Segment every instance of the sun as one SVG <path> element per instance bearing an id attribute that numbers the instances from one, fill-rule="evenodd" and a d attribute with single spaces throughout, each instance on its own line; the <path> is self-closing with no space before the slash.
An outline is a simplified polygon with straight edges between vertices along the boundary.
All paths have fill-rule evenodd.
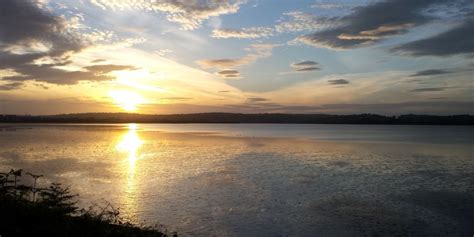
<path id="1" fill-rule="evenodd" d="M 141 105 L 146 102 L 144 98 L 142 96 L 135 92 L 129 91 L 110 91 L 108 95 L 114 100 L 113 103 L 117 105 L 126 111 L 136 111 L 140 105 Z"/>

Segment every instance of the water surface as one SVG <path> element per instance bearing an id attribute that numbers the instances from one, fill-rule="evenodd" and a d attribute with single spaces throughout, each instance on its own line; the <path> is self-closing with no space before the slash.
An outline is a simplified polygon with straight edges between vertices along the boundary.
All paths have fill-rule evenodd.
<path id="1" fill-rule="evenodd" d="M 471 236 L 474 232 L 474 166 L 473 148 L 474 128 L 459 126 L 341 125 L 229 124 L 110 124 L 106 125 L 56 124 L 2 124 L 0 128 L 0 169 L 19 168 L 46 175 L 42 182 L 61 182 L 71 186 L 81 196 L 81 206 L 105 200 L 120 208 L 122 213 L 134 222 L 160 223 L 184 236 L 328 236 L 400 235 L 457 236 Z"/>

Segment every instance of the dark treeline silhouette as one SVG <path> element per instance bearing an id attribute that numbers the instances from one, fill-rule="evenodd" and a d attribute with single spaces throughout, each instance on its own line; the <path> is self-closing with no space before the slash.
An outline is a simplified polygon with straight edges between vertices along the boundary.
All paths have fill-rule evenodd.
<path id="1" fill-rule="evenodd" d="M 285 114 L 271 113 L 253 114 L 231 113 L 206 113 L 184 114 L 158 115 L 151 115 L 131 113 L 84 113 L 82 114 L 67 114 L 42 116 L 22 115 L 0 115 L 0 122 L 3 123 L 282 123 L 305 124 L 395 124 L 418 125 L 474 125 L 474 116 L 470 115 L 451 115 L 447 116 L 427 115 L 416 115 L 412 114 L 396 116 L 386 116 L 374 114 L 339 115 L 319 114 Z"/>

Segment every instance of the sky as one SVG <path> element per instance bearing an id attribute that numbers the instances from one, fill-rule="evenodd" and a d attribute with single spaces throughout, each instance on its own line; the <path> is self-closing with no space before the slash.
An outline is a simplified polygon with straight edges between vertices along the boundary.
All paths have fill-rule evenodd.
<path id="1" fill-rule="evenodd" d="M 388 0 L 384 1 L 364 0 L 224 0 L 0 0 L 0 114 L 52 114 L 98 112 L 127 112 L 155 114 L 214 112 L 267 113 L 322 113 L 339 114 L 372 113 L 394 115 L 411 113 L 422 114 L 474 114 L 474 0 Z"/>

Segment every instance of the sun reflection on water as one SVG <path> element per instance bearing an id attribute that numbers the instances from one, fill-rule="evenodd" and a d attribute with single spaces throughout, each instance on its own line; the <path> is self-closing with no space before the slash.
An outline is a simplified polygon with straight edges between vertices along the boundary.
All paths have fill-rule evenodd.
<path id="1" fill-rule="evenodd" d="M 130 216 L 128 217 L 132 219 L 131 215 L 135 213 L 136 205 L 136 195 L 137 191 L 136 182 L 136 164 L 140 157 L 139 151 L 144 142 L 137 134 L 138 126 L 137 124 L 128 124 L 128 132 L 124 134 L 120 141 L 116 146 L 117 151 L 127 153 L 126 162 L 128 164 L 123 167 L 126 169 L 127 177 L 127 182 L 126 187 L 124 187 L 125 194 L 122 197 L 123 211 Z"/>
<path id="2" fill-rule="evenodd" d="M 139 150 L 143 143 L 143 142 L 137 134 L 138 125 L 136 124 L 129 124 L 128 127 L 128 131 L 123 137 L 116 147 L 118 151 L 123 152 L 127 152 L 128 154 L 128 159 L 129 165 L 128 169 L 130 175 L 134 175 L 135 171 L 135 165 L 138 158 L 137 154 Z"/>

